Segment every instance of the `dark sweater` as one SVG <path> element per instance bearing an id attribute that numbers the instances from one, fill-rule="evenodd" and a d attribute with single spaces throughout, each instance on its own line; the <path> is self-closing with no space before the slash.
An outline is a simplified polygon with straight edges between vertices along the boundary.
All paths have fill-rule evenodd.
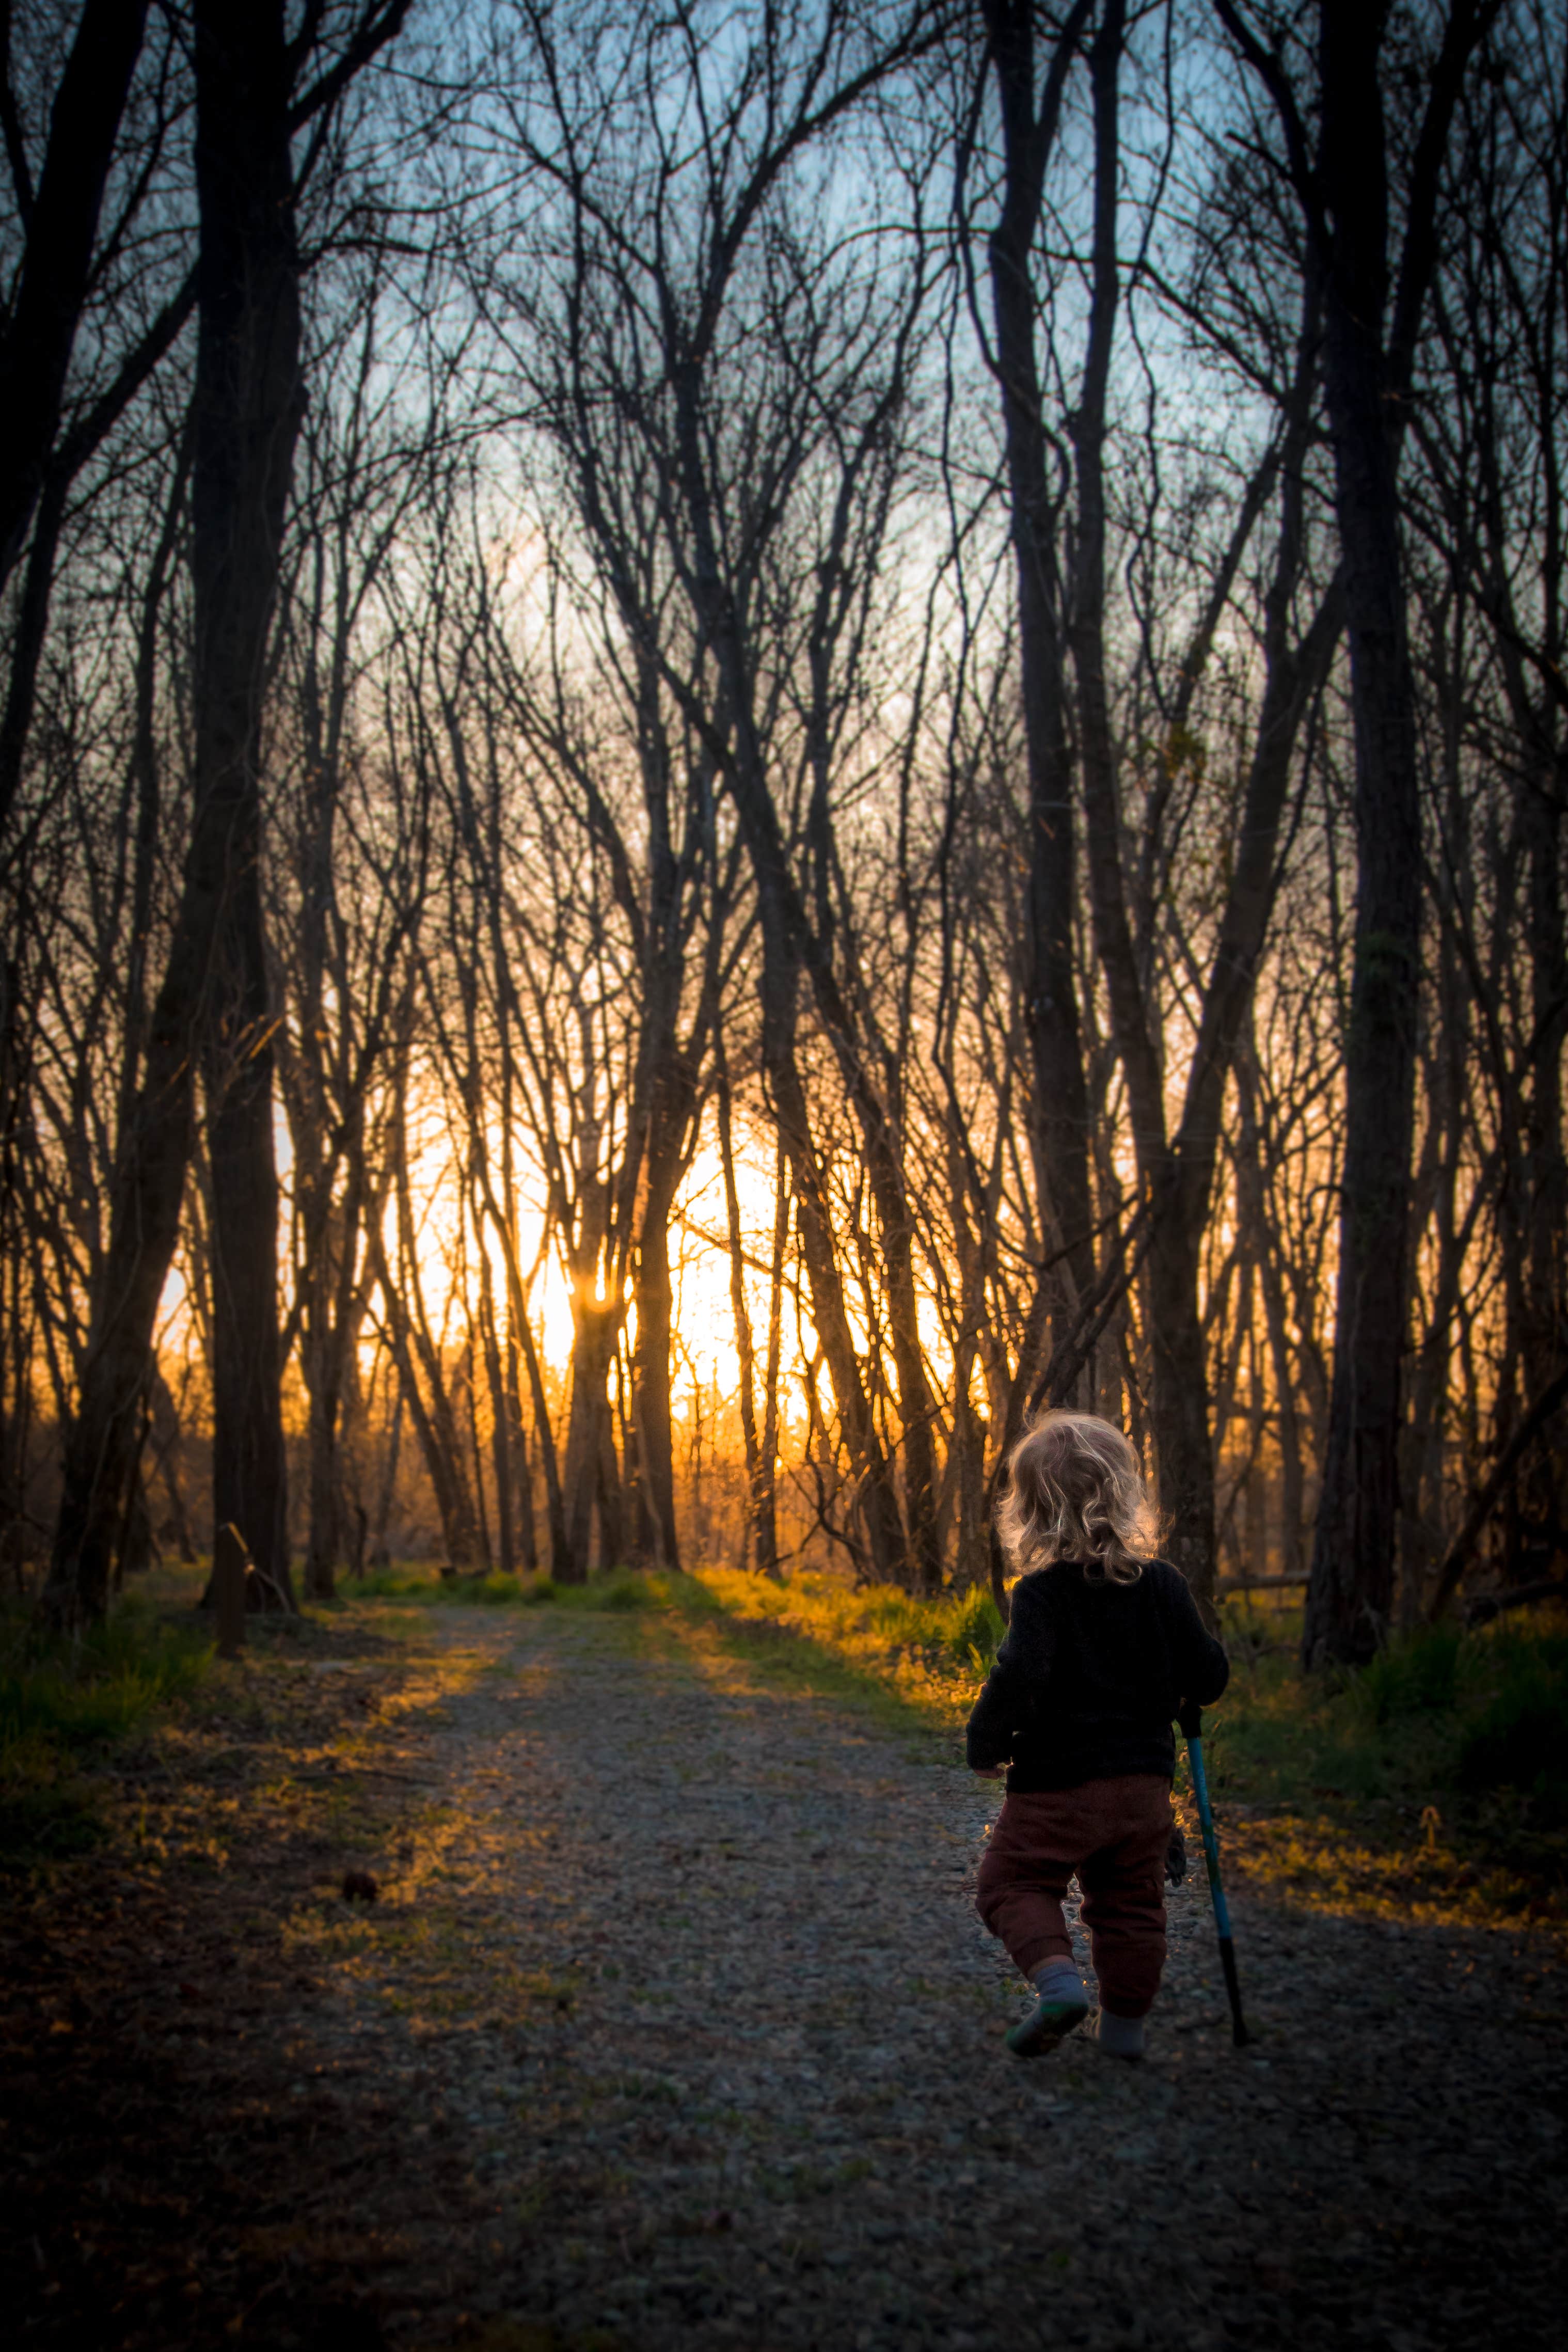
<path id="1" fill-rule="evenodd" d="M 1206 1706 L 1222 1695 L 1229 1664 L 1220 1644 L 1207 1633 L 1184 1577 L 1167 1562 L 1153 1561 L 1134 1583 L 1122 1585 L 1074 1562 L 1061 1562 L 1024 1576 L 1013 1590 L 1009 1627 L 967 1727 L 967 1761 L 978 1770 L 1009 1760 L 1007 1788 L 1022 1791 L 1065 1788 L 1113 1775 L 1174 1772 L 1175 1747 L 1171 1723 L 1182 1701 Z"/>

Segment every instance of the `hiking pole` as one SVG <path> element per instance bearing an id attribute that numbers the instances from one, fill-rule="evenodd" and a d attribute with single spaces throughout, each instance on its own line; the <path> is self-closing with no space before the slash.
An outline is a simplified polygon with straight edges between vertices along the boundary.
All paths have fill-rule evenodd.
<path id="1" fill-rule="evenodd" d="M 1233 2042 L 1239 2048 L 1249 2041 L 1243 2017 L 1228 1910 L 1220 1874 L 1217 1835 L 1207 1783 L 1202 1749 L 1200 1707 L 1185 1706 L 1178 1714 L 1178 1723 L 1186 1741 L 1190 1776 L 1197 1809 L 1217 1931 L 1219 1956 L 1233 2021 Z"/>

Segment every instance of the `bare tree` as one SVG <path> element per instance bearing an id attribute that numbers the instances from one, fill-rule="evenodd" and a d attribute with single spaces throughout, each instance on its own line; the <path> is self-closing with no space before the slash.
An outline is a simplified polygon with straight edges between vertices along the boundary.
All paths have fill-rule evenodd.
<path id="1" fill-rule="evenodd" d="M 141 1089 L 118 1152 L 109 1245 L 71 1434 L 45 1605 L 58 1622 L 102 1614 L 120 1510 L 141 1443 L 141 1412 L 154 1314 L 173 1250 L 193 1129 L 194 1063 L 199 1055 L 208 1097 L 214 1179 L 214 1513 L 241 1526 L 265 1580 L 290 1606 L 276 1274 L 277 1204 L 271 1118 L 271 1020 L 261 916 L 259 751 L 266 649 L 302 391 L 291 135 L 298 121 L 294 80 L 311 50 L 287 41 L 281 5 L 235 15 L 205 0 L 196 13 L 196 179 L 202 214 L 193 471 L 195 803 L 180 913 L 149 1024 Z M 399 6 L 367 20 L 360 33 L 389 37 L 402 19 Z M 322 79 L 332 80 L 361 45 L 353 42 Z"/>

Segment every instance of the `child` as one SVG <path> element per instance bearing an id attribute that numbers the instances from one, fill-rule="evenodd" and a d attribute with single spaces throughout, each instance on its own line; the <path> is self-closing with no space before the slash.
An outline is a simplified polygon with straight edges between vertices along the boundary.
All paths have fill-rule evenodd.
<path id="1" fill-rule="evenodd" d="M 1037 2007 L 1005 2037 L 1019 2056 L 1050 2051 L 1087 2017 L 1088 2003 L 1061 1906 L 1071 1875 L 1077 1874 L 1102 2005 L 1094 2032 L 1103 2052 L 1133 2061 L 1143 2056 L 1145 2018 L 1157 1992 L 1165 1957 L 1164 1863 L 1172 1831 L 1169 1794 L 1176 1759 L 1171 1723 L 1182 1702 L 1207 1706 L 1224 1691 L 1229 1669 L 1224 1651 L 1206 1632 L 1183 1576 L 1155 1555 L 1157 1528 L 1133 1447 L 1108 1422 L 1084 1412 L 1048 1412 L 1013 1448 L 998 1531 L 1009 1564 L 1024 1571 L 1013 1590 L 1009 1628 L 967 1726 L 967 1759 L 973 1770 L 995 1778 L 1007 1761 L 1007 1796 L 978 1875 L 977 1910 L 1037 1989 Z"/>

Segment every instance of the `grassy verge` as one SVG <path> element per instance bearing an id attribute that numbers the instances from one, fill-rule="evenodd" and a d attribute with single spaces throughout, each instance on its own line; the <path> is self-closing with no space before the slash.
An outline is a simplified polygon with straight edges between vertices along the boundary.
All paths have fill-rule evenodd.
<path id="1" fill-rule="evenodd" d="M 1234 1664 L 1230 1691 L 1205 1723 L 1210 1770 L 1230 1856 L 1255 1876 L 1310 1904 L 1460 1923 L 1534 1918 L 1568 1931 L 1568 1619 L 1503 1620 L 1474 1634 L 1446 1627 L 1401 1640 L 1357 1676 L 1304 1677 L 1295 1663 L 1300 1619 L 1278 1607 L 1231 1604 L 1224 1629 Z M 597 1575 L 582 1586 L 558 1586 L 549 1578 L 441 1577 L 438 1570 L 404 1565 L 340 1584 L 339 1603 L 285 1627 L 256 1622 L 257 1637 L 287 1634 L 288 1651 L 368 1638 L 368 1630 L 425 1610 L 549 1608 L 678 1621 L 681 1636 L 778 1685 L 866 1708 L 889 1729 L 956 1745 L 1003 1628 L 988 1593 L 917 1600 L 889 1587 L 853 1591 L 826 1576 L 803 1574 L 783 1584 L 712 1566 L 689 1576 Z M 211 1661 L 211 1633 L 186 1615 L 197 1584 L 127 1599 L 101 1632 L 73 1645 L 46 1643 L 24 1610 L 0 1613 L 0 1870 L 29 1866 L 86 1850 L 102 1832 L 93 1779 L 113 1746 L 200 1689 Z"/>
<path id="2" fill-rule="evenodd" d="M 1312 1905 L 1462 1924 L 1528 1917 L 1568 1927 L 1568 1622 L 1503 1621 L 1473 1634 L 1445 1627 L 1400 1640 L 1359 1675 L 1304 1676 L 1296 1663 L 1299 1617 L 1233 1604 L 1224 1628 L 1234 1667 L 1226 1700 L 1205 1719 L 1209 1770 L 1231 1854 L 1254 1875 Z M 751 1644 L 789 1633 L 799 1673 L 821 1675 L 821 1661 L 835 1661 L 848 1689 L 881 1688 L 904 1715 L 951 1732 L 962 1723 L 1001 1635 L 1000 1620 L 986 1593 L 918 1601 L 889 1588 L 852 1591 L 825 1577 L 801 1576 L 782 1586 L 727 1570 L 703 1569 L 692 1582 Z"/>
<path id="3" fill-rule="evenodd" d="M 957 1736 L 1003 1633 L 1002 1622 L 988 1592 L 921 1600 L 887 1586 L 852 1591 L 824 1575 L 803 1573 L 784 1583 L 722 1568 L 704 1567 L 681 1580 L 685 1609 L 727 1626 L 732 1638 L 774 1678 L 867 1703 L 899 1727 Z"/>
<path id="4" fill-rule="evenodd" d="M 339 1602 L 387 1601 L 441 1607 L 532 1607 L 552 1604 L 570 1610 L 618 1612 L 664 1605 L 670 1598 L 665 1580 L 625 1571 L 593 1576 L 583 1585 L 559 1584 L 548 1575 L 508 1576 L 497 1572 L 443 1576 L 437 1569 L 393 1567 L 339 1580 Z"/>
<path id="5" fill-rule="evenodd" d="M 1276 1640 L 1260 1639 L 1256 1617 L 1231 1620 L 1232 1688 L 1210 1721 L 1214 1789 L 1233 1814 L 1228 1834 L 1254 1869 L 1308 1901 L 1457 1923 L 1528 1918 L 1568 1928 L 1568 1622 L 1559 1615 L 1503 1619 L 1474 1633 L 1448 1625 L 1401 1637 L 1359 1675 L 1305 1677 L 1294 1662 L 1299 1617 L 1275 1621 Z"/>
<path id="6" fill-rule="evenodd" d="M 86 1850 L 99 1842 L 102 1827 L 89 1776 L 91 1765 L 161 1710 L 193 1693 L 205 1675 L 213 1649 L 210 1630 L 172 1622 L 136 1599 L 127 1599 L 105 1626 L 76 1641 L 51 1640 L 40 1632 L 30 1610 L 18 1604 L 0 1615 L 0 1869 L 23 1868 Z"/>
<path id="7" fill-rule="evenodd" d="M 973 1663 L 959 1668 L 946 1645 L 952 1629 L 926 1622 L 922 1605 L 895 1591 L 873 1596 L 883 1605 L 880 1622 L 861 1623 L 858 1600 L 824 1580 L 803 1578 L 784 1587 L 723 1570 L 706 1568 L 667 1581 L 668 1601 L 687 1647 L 742 1667 L 749 1678 L 791 1695 L 823 1699 L 864 1714 L 908 1744 L 922 1760 L 929 1759 L 937 1741 L 947 1759 L 957 1754 L 962 1724 L 980 1669 Z"/>

